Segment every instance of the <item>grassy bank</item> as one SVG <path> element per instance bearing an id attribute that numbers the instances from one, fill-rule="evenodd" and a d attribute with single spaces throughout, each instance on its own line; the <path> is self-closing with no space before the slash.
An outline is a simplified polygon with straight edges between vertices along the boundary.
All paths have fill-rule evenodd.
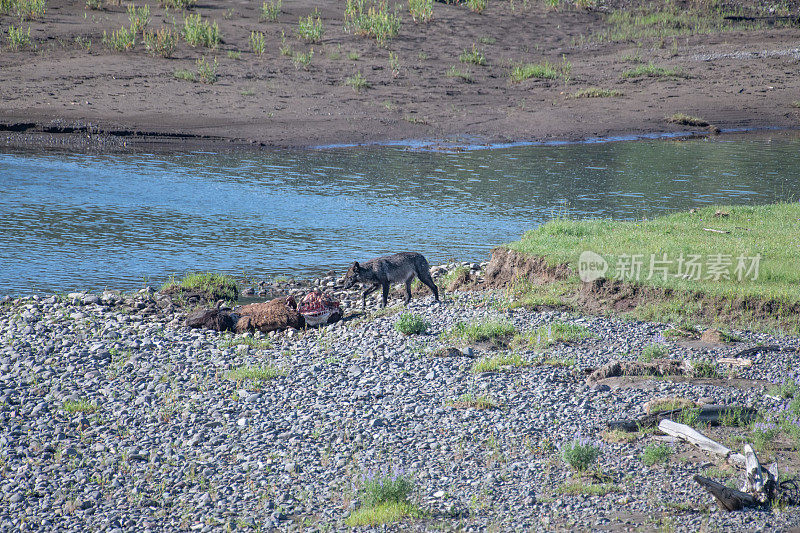
<path id="1" fill-rule="evenodd" d="M 628 307 L 639 317 L 656 320 L 684 321 L 702 318 L 744 326 L 771 324 L 790 331 L 798 332 L 800 292 L 800 203 L 779 203 L 765 206 L 714 206 L 642 221 L 626 222 L 607 220 L 589 220 L 555 219 L 525 234 L 521 240 L 506 245 L 509 249 L 529 255 L 545 258 L 549 266 L 568 264 L 573 274 L 554 285 L 518 285 L 516 291 L 517 301 L 534 303 L 575 302 L 574 296 L 583 284 L 578 274 L 582 271 L 596 274 L 583 279 L 600 278 L 595 283 L 595 295 L 603 293 L 616 304 L 623 296 L 631 300 L 627 306 L 614 305 L 618 309 Z M 594 252 L 595 256 L 581 255 L 587 251 Z"/>

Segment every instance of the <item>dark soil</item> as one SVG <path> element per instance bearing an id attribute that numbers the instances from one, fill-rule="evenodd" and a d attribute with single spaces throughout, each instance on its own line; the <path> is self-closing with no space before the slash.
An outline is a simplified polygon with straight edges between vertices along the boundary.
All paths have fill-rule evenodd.
<path id="1" fill-rule="evenodd" d="M 139 37 L 132 52 L 112 52 L 102 42 L 102 35 L 129 24 L 124 4 L 91 11 L 81 2 L 49 0 L 44 18 L 30 22 L 32 47 L 11 51 L 6 42 L 7 27 L 20 24 L 16 16 L 0 15 L 3 40 L 0 56 L 0 138 L 5 144 L 124 149 L 135 146 L 153 149 L 261 146 L 290 147 L 412 139 L 481 143 L 527 140 L 568 140 L 669 131 L 688 131 L 686 126 L 666 122 L 676 112 L 698 116 L 719 128 L 797 128 L 799 110 L 791 105 L 800 97 L 800 79 L 797 75 L 798 28 L 780 28 L 767 19 L 763 28 L 662 40 L 642 39 L 607 44 L 591 37 L 604 28 L 603 9 L 583 10 L 571 6 L 553 10 L 538 2 L 492 1 L 481 15 L 464 6 L 434 2 L 434 21 L 415 25 L 403 3 L 401 32 L 382 49 L 372 40 L 343 30 L 344 2 L 285 2 L 278 23 L 259 21 L 260 2 L 200 4 L 190 10 L 218 23 L 223 41 L 217 50 L 193 48 L 181 41 L 172 58 L 150 57 Z M 571 61 L 569 79 L 510 81 L 511 64 Z M 212 86 L 174 78 L 176 69 L 196 70 L 195 61 L 202 56 L 218 61 L 218 81 Z M 295 37 L 299 18 L 319 7 L 325 31 L 320 43 L 308 44 Z M 662 67 L 683 69 L 688 78 L 621 78 L 623 70 L 651 61 Z M 183 15 L 151 3 L 151 30 L 183 22 Z M 608 98 L 569 98 L 570 93 L 590 87 L 620 90 L 624 96 Z M 315 52 L 307 69 L 280 53 L 282 33 L 294 52 Z M 474 44 L 485 53 L 487 66 L 460 63 L 459 55 Z M 267 51 L 260 57 L 249 50 L 250 32 L 264 31 Z M 358 92 L 344 82 L 359 72 L 371 86 Z M 453 66 L 469 73 L 469 80 L 446 75 Z M 396 54 L 400 69 L 393 74 L 388 54 Z M 229 52 L 242 52 L 238 59 L 229 57 Z"/>

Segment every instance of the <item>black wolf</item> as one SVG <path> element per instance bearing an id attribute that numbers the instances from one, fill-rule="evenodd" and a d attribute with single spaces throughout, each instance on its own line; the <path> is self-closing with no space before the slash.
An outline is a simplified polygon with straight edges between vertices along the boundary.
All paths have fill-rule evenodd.
<path id="1" fill-rule="evenodd" d="M 361 265 L 356 261 L 349 269 L 344 280 L 344 288 L 348 289 L 359 282 L 373 285 L 363 292 L 362 305 L 365 309 L 367 295 L 382 287 L 382 306 L 386 307 L 390 284 L 404 282 L 406 290 L 406 304 L 411 300 L 411 283 L 415 275 L 426 285 L 430 288 L 434 295 L 436 301 L 439 301 L 438 289 L 431 276 L 428 262 L 421 254 L 413 252 L 404 252 L 370 260 Z"/>

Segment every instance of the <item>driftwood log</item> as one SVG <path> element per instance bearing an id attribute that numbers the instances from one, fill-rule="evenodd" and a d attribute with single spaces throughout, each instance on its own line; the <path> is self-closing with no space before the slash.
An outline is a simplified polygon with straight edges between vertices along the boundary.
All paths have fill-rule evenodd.
<path id="1" fill-rule="evenodd" d="M 743 448 L 744 454 L 738 454 L 690 427 L 670 420 L 664 420 L 659 423 L 659 429 L 667 434 L 687 441 L 711 453 L 733 465 L 745 468 L 746 472 L 744 483 L 740 491 L 700 475 L 696 475 L 692 478 L 710 493 L 715 499 L 720 508 L 727 511 L 739 510 L 745 507 L 755 507 L 769 504 L 777 497 L 778 487 L 777 481 L 778 477 L 777 463 L 773 463 L 765 469 L 761 465 L 752 447 L 747 443 Z"/>
<path id="2" fill-rule="evenodd" d="M 736 466 L 745 466 L 745 456 L 734 452 L 723 445 L 714 441 L 706 436 L 687 425 L 678 423 L 668 419 L 659 421 L 658 429 L 667 434 L 687 441 L 703 449 Z"/>
<path id="3" fill-rule="evenodd" d="M 630 432 L 638 431 L 643 428 L 652 427 L 658 425 L 663 421 L 672 419 L 680 416 L 685 410 L 685 408 L 667 410 L 652 414 L 644 415 L 636 419 L 628 419 L 609 422 L 608 428 L 612 430 L 617 429 Z M 713 425 L 718 424 L 721 418 L 732 411 L 739 411 L 740 417 L 744 420 L 752 420 L 756 413 L 755 409 L 747 407 L 741 407 L 733 405 L 728 406 L 724 405 L 713 405 L 709 404 L 698 407 L 697 421 L 701 423 L 705 423 Z"/>
<path id="4" fill-rule="evenodd" d="M 691 364 L 687 361 L 668 359 L 657 359 L 651 362 L 628 361 L 618 360 L 613 361 L 591 372 L 586 379 L 587 382 L 595 382 L 609 377 L 630 376 L 654 376 L 683 375 L 691 370 Z"/>

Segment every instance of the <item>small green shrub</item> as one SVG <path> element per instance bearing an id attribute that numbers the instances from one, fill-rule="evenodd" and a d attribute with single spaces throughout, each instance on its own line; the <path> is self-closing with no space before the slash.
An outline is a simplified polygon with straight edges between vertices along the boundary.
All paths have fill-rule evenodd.
<path id="1" fill-rule="evenodd" d="M 749 420 L 742 408 L 738 407 L 735 408 L 727 409 L 720 415 L 719 422 L 720 425 L 726 427 L 742 427 L 748 424 Z"/>
<path id="2" fill-rule="evenodd" d="M 134 48 L 136 32 L 123 26 L 118 30 L 112 32 L 109 36 L 104 30 L 102 41 L 106 46 L 116 51 L 126 51 Z"/>
<path id="3" fill-rule="evenodd" d="M 347 77 L 345 81 L 345 85 L 350 86 L 357 92 L 364 90 L 370 87 L 369 83 L 359 70 L 354 76 Z"/>
<path id="4" fill-rule="evenodd" d="M 197 0 L 162 0 L 162 5 L 167 9 L 184 10 L 189 9 L 196 4 Z"/>
<path id="5" fill-rule="evenodd" d="M 147 52 L 154 56 L 158 55 L 166 58 L 171 57 L 175 50 L 179 39 L 178 33 L 167 27 L 163 27 L 155 32 L 149 31 L 144 34 L 144 44 Z"/>
<path id="6" fill-rule="evenodd" d="M 561 446 L 561 456 L 565 463 L 578 472 L 586 471 L 597 460 L 601 453 L 602 447 L 601 443 L 594 443 L 587 439 L 578 437 L 572 441 Z"/>
<path id="7" fill-rule="evenodd" d="M 140 8 L 136 8 L 134 4 L 132 3 L 127 6 L 127 12 L 130 23 L 130 29 L 136 36 L 141 32 L 144 36 L 144 32 L 150 21 L 150 9 L 148 4 Z"/>
<path id="8" fill-rule="evenodd" d="M 241 57 L 241 52 L 237 50 L 229 50 L 227 53 L 227 57 L 230 59 L 235 60 L 239 60 Z"/>
<path id="9" fill-rule="evenodd" d="M 202 18 L 199 13 L 194 15 L 187 15 L 184 20 L 183 37 L 189 45 L 194 47 L 199 46 L 210 48 L 217 48 L 220 42 L 221 38 L 217 22 L 210 23 Z"/>
<path id="10" fill-rule="evenodd" d="M 407 312 L 400 314 L 400 315 L 395 323 L 395 329 L 400 332 L 406 335 L 419 334 L 424 333 L 429 326 L 422 316 Z"/>
<path id="11" fill-rule="evenodd" d="M 397 12 L 389 13 L 387 0 L 347 0 L 345 10 L 345 27 L 347 31 L 352 31 L 358 35 L 373 37 L 379 46 L 384 46 L 389 39 L 395 37 L 399 32 L 401 24 L 401 19 Z"/>
<path id="12" fill-rule="evenodd" d="M 87 9 L 94 10 L 102 10 L 104 6 L 104 0 L 86 0 L 85 2 L 85 6 Z"/>
<path id="13" fill-rule="evenodd" d="M 706 361 L 692 361 L 691 366 L 691 375 L 696 378 L 715 378 L 719 377 L 719 373 L 716 369 L 715 365 Z"/>
<path id="14" fill-rule="evenodd" d="M 471 74 L 469 70 L 462 70 L 453 64 L 446 73 L 447 77 L 455 78 L 459 78 L 467 82 L 472 82 L 472 78 Z"/>
<path id="15" fill-rule="evenodd" d="M 638 359 L 643 362 L 651 362 L 656 359 L 659 359 L 667 357 L 669 353 L 669 347 L 663 344 L 648 344 L 642 351 Z"/>
<path id="16" fill-rule="evenodd" d="M 477 13 L 482 13 L 486 8 L 488 4 L 488 0 L 466 0 L 466 4 L 470 11 Z"/>
<path id="17" fill-rule="evenodd" d="M 28 20 L 32 20 L 44 17 L 46 10 L 46 0 L 13 0 L 9 4 L 10 10 L 13 10 L 20 19 L 20 21 Z"/>
<path id="18" fill-rule="evenodd" d="M 773 422 L 756 422 L 751 425 L 750 440 L 753 444 L 754 448 L 759 451 L 771 450 L 774 440 L 780 432 L 780 428 Z"/>
<path id="19" fill-rule="evenodd" d="M 324 32 L 323 26 L 318 12 L 316 9 L 313 13 L 304 18 L 300 17 L 297 32 L 298 37 L 310 43 L 316 43 L 320 41 Z"/>
<path id="20" fill-rule="evenodd" d="M 662 464 L 667 462 L 673 453 L 673 449 L 665 443 L 656 444 L 654 443 L 649 445 L 645 448 L 640 456 L 641 461 L 648 466 L 652 466 L 656 464 Z"/>
<path id="21" fill-rule="evenodd" d="M 314 52 L 312 48 L 311 50 L 305 53 L 299 52 L 295 52 L 293 56 L 293 61 L 296 68 L 300 68 L 301 65 L 305 70 L 311 64 Z"/>
<path id="22" fill-rule="evenodd" d="M 21 29 L 23 28 L 16 28 L 12 25 L 10 25 L 8 30 L 7 41 L 9 48 L 15 51 L 30 45 L 30 33 L 31 29 L 29 26 L 26 32 Z"/>
<path id="23" fill-rule="evenodd" d="M 520 348 L 528 348 L 541 350 L 558 343 L 566 343 L 575 342 L 592 337 L 592 333 L 584 326 L 577 324 L 567 323 L 560 321 L 555 321 L 545 326 L 541 326 L 527 333 L 518 335 L 511 342 L 512 346 Z"/>
<path id="24" fill-rule="evenodd" d="M 261 20 L 274 22 L 277 21 L 279 16 L 281 12 L 282 4 L 282 0 L 276 0 L 269 2 L 263 2 L 261 9 Z"/>
<path id="25" fill-rule="evenodd" d="M 432 20 L 433 12 L 433 0 L 409 0 L 408 4 L 409 6 L 409 11 L 413 21 L 416 23 L 426 23 Z"/>
<path id="26" fill-rule="evenodd" d="M 487 64 L 485 57 L 482 51 L 478 49 L 476 44 L 473 44 L 471 49 L 465 49 L 459 57 L 459 60 L 464 63 L 469 63 L 481 66 L 483 66 Z"/>
<path id="27" fill-rule="evenodd" d="M 217 80 L 217 68 L 218 64 L 216 58 L 213 59 L 213 63 L 208 63 L 204 55 L 197 60 L 197 74 L 200 82 L 206 84 L 214 84 Z"/>
<path id="28" fill-rule="evenodd" d="M 253 31 L 250 35 L 249 44 L 250 42 L 250 48 L 256 55 L 261 56 L 265 52 L 266 44 L 266 40 L 264 34 L 261 32 L 257 32 Z"/>

